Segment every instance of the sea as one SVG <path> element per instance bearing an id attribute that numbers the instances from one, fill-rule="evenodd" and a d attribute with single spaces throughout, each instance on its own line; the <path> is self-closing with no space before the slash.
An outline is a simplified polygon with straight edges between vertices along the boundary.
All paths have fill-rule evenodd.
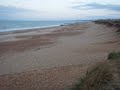
<path id="1" fill-rule="evenodd" d="M 12 31 L 23 30 L 28 30 L 32 29 L 41 28 L 51 27 L 63 25 L 68 24 L 78 23 L 89 22 L 86 20 L 61 20 L 57 21 L 59 20 L 53 21 L 25 21 L 11 20 L 0 20 L 0 32 Z"/>

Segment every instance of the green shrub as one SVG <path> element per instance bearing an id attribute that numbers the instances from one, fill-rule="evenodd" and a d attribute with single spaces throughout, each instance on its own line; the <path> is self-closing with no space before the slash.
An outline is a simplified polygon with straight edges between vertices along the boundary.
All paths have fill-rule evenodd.
<path id="1" fill-rule="evenodd" d="M 113 52 L 108 55 L 108 59 L 112 60 L 116 60 L 120 59 L 120 52 Z"/>

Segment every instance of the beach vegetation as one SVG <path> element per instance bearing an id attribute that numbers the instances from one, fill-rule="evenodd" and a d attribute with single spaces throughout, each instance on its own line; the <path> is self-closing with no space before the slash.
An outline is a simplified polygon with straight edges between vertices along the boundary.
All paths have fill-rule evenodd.
<path id="1" fill-rule="evenodd" d="M 88 73 L 84 74 L 86 75 L 82 77 L 79 81 L 71 90 L 106 90 L 104 89 L 108 88 L 108 86 L 110 83 L 112 79 L 112 74 L 110 65 L 107 63 L 100 63 L 98 64 L 93 68 L 89 71 L 86 72 Z"/>
<path id="2" fill-rule="evenodd" d="M 119 60 L 120 58 L 120 52 L 112 52 L 108 55 L 108 59 L 111 60 Z"/>
<path id="3" fill-rule="evenodd" d="M 104 20 L 102 19 L 100 20 L 93 21 L 97 24 L 102 24 L 113 27 L 117 28 L 119 32 L 120 26 L 120 19 L 108 19 Z"/>
<path id="4" fill-rule="evenodd" d="M 79 79 L 77 83 L 70 89 L 73 90 L 120 90 L 120 52 L 111 52 L 108 56 L 108 60 L 104 61 L 105 62 L 98 63 L 91 69 L 87 71 L 85 75 Z"/>

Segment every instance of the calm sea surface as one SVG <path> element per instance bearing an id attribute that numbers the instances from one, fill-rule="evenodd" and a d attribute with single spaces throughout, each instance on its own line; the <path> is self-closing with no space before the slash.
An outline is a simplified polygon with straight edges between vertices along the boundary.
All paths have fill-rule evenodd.
<path id="1" fill-rule="evenodd" d="M 68 20 L 64 21 L 66 20 L 62 21 L 19 21 L 5 20 L 0 20 L 0 32 L 10 31 L 19 30 L 29 29 L 38 28 L 48 27 L 57 26 L 65 24 L 69 24 L 78 22 L 82 23 L 83 22 L 88 22 L 86 21 L 82 21 Z"/>

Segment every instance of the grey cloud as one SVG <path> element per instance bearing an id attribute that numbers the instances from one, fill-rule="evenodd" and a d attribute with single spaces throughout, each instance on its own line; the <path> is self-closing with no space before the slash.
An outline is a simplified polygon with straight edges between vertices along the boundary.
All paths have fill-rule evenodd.
<path id="1" fill-rule="evenodd" d="M 91 9 L 105 9 L 115 11 L 119 11 L 120 13 L 120 5 L 110 4 L 104 4 L 92 3 L 88 3 L 90 4 L 80 5 L 72 6 L 73 9 L 78 9 L 82 10 Z"/>

